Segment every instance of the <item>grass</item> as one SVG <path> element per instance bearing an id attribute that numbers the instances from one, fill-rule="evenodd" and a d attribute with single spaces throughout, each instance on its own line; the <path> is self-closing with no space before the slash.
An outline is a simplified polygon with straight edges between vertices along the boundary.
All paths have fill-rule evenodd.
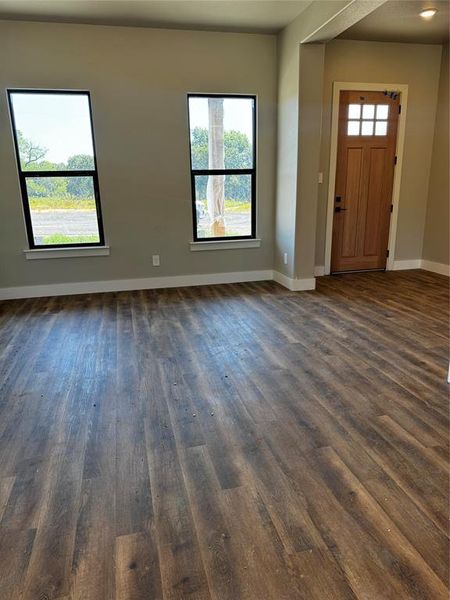
<path id="1" fill-rule="evenodd" d="M 225 199 L 225 211 L 228 213 L 236 213 L 251 212 L 251 202 L 238 202 L 233 200 L 229 200 Z"/>
<path id="2" fill-rule="evenodd" d="M 231 199 L 225 199 L 224 203 L 225 207 L 225 213 L 243 213 L 251 211 L 251 202 L 246 202 L 238 201 Z M 202 204 L 207 212 L 207 201 L 202 199 Z"/>
<path id="3" fill-rule="evenodd" d="M 31 197 L 29 200 L 30 207 L 33 211 L 56 210 L 95 210 L 95 200 L 87 198 L 60 197 L 54 198 L 42 197 L 44 198 Z"/>
<path id="4" fill-rule="evenodd" d="M 212 232 L 208 229 L 199 229 L 198 232 L 198 237 L 203 239 L 207 239 L 211 237 L 212 236 Z M 226 229 L 225 236 L 226 237 L 236 237 L 244 235 L 241 231 L 237 231 Z"/>
<path id="5" fill-rule="evenodd" d="M 61 234 L 51 234 L 53 235 L 43 237 L 41 243 L 46 245 L 63 244 L 95 243 L 100 241 L 98 235 L 84 235 L 72 236 Z"/>
<path id="6" fill-rule="evenodd" d="M 95 200 L 87 198 L 59 197 L 55 198 L 45 197 L 31 197 L 29 200 L 31 211 L 58 210 L 95 210 Z M 251 206 L 250 202 L 242 202 L 231 199 L 225 199 L 225 211 L 228 213 L 242 213 L 251 211 Z"/>

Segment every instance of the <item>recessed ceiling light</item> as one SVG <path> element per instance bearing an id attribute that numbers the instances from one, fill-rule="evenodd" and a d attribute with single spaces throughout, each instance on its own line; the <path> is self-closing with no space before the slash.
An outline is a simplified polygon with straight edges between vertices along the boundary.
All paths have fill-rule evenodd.
<path id="1" fill-rule="evenodd" d="M 437 9 L 431 8 L 421 11 L 419 14 L 422 18 L 426 19 L 430 19 L 435 16 L 436 12 L 437 14 Z"/>

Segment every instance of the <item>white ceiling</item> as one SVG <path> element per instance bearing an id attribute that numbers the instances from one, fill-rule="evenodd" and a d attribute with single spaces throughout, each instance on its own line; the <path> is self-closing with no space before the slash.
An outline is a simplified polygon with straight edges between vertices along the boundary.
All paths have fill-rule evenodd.
<path id="1" fill-rule="evenodd" d="M 385 41 L 419 43 L 443 43 L 449 40 L 449 8 L 450 4 L 448 0 L 388 0 L 387 2 L 344 32 L 338 37 L 345 39 L 376 41 Z M 418 13 L 425 8 L 436 8 L 439 12 L 430 20 L 423 20 Z"/>
<path id="2" fill-rule="evenodd" d="M 173 28 L 270 33 L 278 32 L 293 20 L 310 4 L 313 0 L 0 0 L 0 19 L 8 19 L 114 25 Z"/>

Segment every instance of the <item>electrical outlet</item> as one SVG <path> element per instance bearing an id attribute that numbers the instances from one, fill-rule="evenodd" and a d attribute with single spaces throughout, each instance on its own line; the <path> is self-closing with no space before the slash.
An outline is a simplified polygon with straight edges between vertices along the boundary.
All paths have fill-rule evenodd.
<path id="1" fill-rule="evenodd" d="M 287 265 L 288 261 L 288 257 L 287 253 L 284 253 L 284 258 L 283 256 L 284 262 L 284 264 Z"/>
<path id="2" fill-rule="evenodd" d="M 154 255 L 153 254 L 152 259 L 153 266 L 160 266 L 160 256 L 158 255 Z"/>
<path id="3" fill-rule="evenodd" d="M 318 177 L 318 183 L 321 184 L 323 183 L 323 172 L 319 172 Z"/>

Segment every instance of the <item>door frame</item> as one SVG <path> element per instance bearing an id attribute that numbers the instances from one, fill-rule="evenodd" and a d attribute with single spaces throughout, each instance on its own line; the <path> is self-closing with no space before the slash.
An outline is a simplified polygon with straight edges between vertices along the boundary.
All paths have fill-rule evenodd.
<path id="1" fill-rule="evenodd" d="M 340 82 L 333 82 L 330 150 L 326 231 L 325 259 L 324 274 L 329 275 L 331 271 L 331 259 L 333 224 L 338 142 L 339 104 L 340 92 L 344 90 L 367 91 L 375 91 L 394 90 L 400 93 L 401 112 L 398 119 L 396 149 L 397 162 L 394 171 L 392 199 L 393 209 L 390 222 L 388 248 L 389 252 L 386 265 L 386 270 L 392 270 L 394 266 L 398 219 L 401 177 L 402 171 L 405 135 L 405 129 L 407 109 L 408 89 L 408 84 L 382 83 Z"/>

